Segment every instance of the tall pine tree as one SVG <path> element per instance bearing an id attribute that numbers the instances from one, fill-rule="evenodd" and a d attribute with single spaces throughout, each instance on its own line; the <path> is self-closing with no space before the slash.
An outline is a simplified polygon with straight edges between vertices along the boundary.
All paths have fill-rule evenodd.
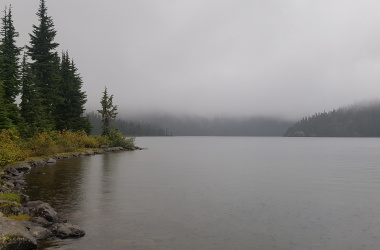
<path id="1" fill-rule="evenodd" d="M 17 124 L 19 120 L 19 111 L 15 101 L 16 96 L 19 94 L 20 87 L 19 74 L 19 58 L 21 49 L 16 46 L 16 39 L 19 35 L 15 28 L 13 24 L 12 15 L 12 10 L 11 6 L 7 9 L 5 6 L 4 15 L 1 19 L 2 23 L 1 31 L 0 32 L 1 36 L 0 45 L 0 80 L 2 83 L 2 88 L 1 93 L 3 114 L 8 118 L 5 120 L 10 120 L 12 124 Z"/>
<path id="2" fill-rule="evenodd" d="M 78 72 L 73 60 L 70 60 L 68 52 L 63 52 L 62 55 L 60 71 L 61 75 L 60 76 L 61 81 L 59 87 L 59 95 L 62 101 L 58 103 L 55 112 L 56 124 L 56 128 L 60 130 L 63 129 L 67 129 L 75 131 L 84 130 L 88 133 L 90 132 L 91 128 L 88 118 L 83 116 L 85 110 L 84 105 L 86 102 L 86 96 L 85 92 L 81 91 L 82 85 L 82 79 Z"/>
<path id="3" fill-rule="evenodd" d="M 101 103 L 102 109 L 97 111 L 101 114 L 103 126 L 102 124 L 102 135 L 106 135 L 107 136 L 109 135 L 111 130 L 110 125 L 111 125 L 111 121 L 115 119 L 117 114 L 117 105 L 113 105 L 113 95 L 109 96 L 107 92 L 107 88 L 106 87 L 104 93 L 103 91 L 103 96 L 100 103 Z"/>
<path id="4" fill-rule="evenodd" d="M 35 78 L 35 82 L 37 89 L 40 93 L 41 103 L 44 107 L 44 111 L 49 120 L 49 123 L 54 124 L 53 112 L 54 112 L 56 104 L 59 99 L 58 91 L 59 77 L 59 58 L 55 50 L 59 44 L 53 41 L 56 35 L 52 18 L 47 15 L 47 8 L 44 0 L 40 0 L 39 10 L 38 10 L 37 15 L 39 19 L 39 26 L 33 25 L 33 31 L 30 35 L 30 46 L 27 45 L 28 53 L 32 60 L 31 67 Z"/>
<path id="5" fill-rule="evenodd" d="M 51 124 L 47 120 L 41 101 L 40 95 L 41 91 L 39 91 L 35 83 L 35 77 L 27 61 L 27 57 L 24 53 L 23 59 L 21 65 L 21 95 L 20 112 L 23 119 L 21 128 L 22 127 L 23 131 L 22 131 L 25 135 L 30 136 L 34 134 L 32 133 L 43 131 L 47 131 L 53 128 Z"/>

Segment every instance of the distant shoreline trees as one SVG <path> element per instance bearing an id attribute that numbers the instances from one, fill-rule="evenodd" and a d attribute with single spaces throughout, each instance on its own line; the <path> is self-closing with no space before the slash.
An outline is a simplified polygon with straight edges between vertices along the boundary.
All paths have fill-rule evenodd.
<path id="1" fill-rule="evenodd" d="M 285 136 L 296 137 L 380 137 L 380 102 L 372 102 L 374 103 L 354 105 L 349 107 L 340 108 L 329 112 L 317 113 L 309 117 L 305 117 L 289 128 L 285 134 Z"/>

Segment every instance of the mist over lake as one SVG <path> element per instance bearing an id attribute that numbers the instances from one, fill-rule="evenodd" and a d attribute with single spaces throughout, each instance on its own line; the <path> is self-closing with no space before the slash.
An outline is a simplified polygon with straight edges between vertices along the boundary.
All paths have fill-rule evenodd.
<path id="1" fill-rule="evenodd" d="M 380 201 L 378 197 L 380 189 L 380 159 L 378 155 L 380 138 L 302 138 L 257 137 L 137 137 L 137 145 L 149 148 L 139 151 L 123 152 L 59 161 L 56 165 L 34 169 L 27 177 L 28 186 L 26 192 L 33 199 L 41 199 L 47 201 L 64 217 L 86 229 L 86 236 L 82 239 L 47 242 L 45 248 L 86 249 L 226 249 L 280 249 L 284 250 L 327 249 L 336 250 L 357 249 L 374 250 L 380 248 Z"/>

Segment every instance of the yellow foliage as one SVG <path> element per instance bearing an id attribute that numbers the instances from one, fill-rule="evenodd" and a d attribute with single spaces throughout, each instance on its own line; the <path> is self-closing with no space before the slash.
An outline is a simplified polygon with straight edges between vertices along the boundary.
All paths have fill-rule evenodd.
<path id="1" fill-rule="evenodd" d="M 36 135 L 32 138 L 30 139 L 28 144 L 33 153 L 33 156 L 44 156 L 53 155 L 57 153 L 58 152 L 58 148 L 56 143 L 52 137 L 48 132 L 43 132 Z"/>
<path id="2" fill-rule="evenodd" d="M 17 131 L 14 129 L 8 129 L 6 130 L 2 130 L 0 134 L 0 166 L 3 166 L 13 162 L 18 161 L 24 160 L 27 155 L 25 155 L 22 151 L 22 142 L 18 136 Z"/>
<path id="3" fill-rule="evenodd" d="M 7 130 L 2 130 L 0 134 L 0 167 L 17 161 L 22 161 L 28 157 L 51 156 L 66 152 L 75 152 L 84 148 L 97 148 L 101 145 L 109 145 L 109 138 L 105 136 L 88 136 L 84 131 L 72 132 L 66 130 L 60 131 L 56 131 L 42 132 L 37 134 L 33 137 L 28 139 L 20 139 L 16 129 L 9 129 Z"/>

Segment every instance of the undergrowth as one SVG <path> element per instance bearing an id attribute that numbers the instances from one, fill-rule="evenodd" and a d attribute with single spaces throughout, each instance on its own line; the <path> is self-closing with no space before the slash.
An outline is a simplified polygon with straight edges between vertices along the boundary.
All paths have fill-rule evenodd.
<path id="1" fill-rule="evenodd" d="M 0 166 L 4 166 L 11 163 L 24 160 L 31 157 L 52 156 L 67 152 L 74 152 L 86 148 L 98 148 L 102 145 L 107 145 L 115 147 L 118 146 L 126 148 L 134 148 L 134 138 L 130 138 L 126 139 L 121 133 L 115 130 L 111 132 L 109 136 L 97 136 L 87 135 L 84 131 L 72 132 L 66 130 L 58 131 L 53 131 L 37 133 L 32 138 L 21 138 L 17 130 L 15 129 L 8 129 L 0 131 Z"/>

